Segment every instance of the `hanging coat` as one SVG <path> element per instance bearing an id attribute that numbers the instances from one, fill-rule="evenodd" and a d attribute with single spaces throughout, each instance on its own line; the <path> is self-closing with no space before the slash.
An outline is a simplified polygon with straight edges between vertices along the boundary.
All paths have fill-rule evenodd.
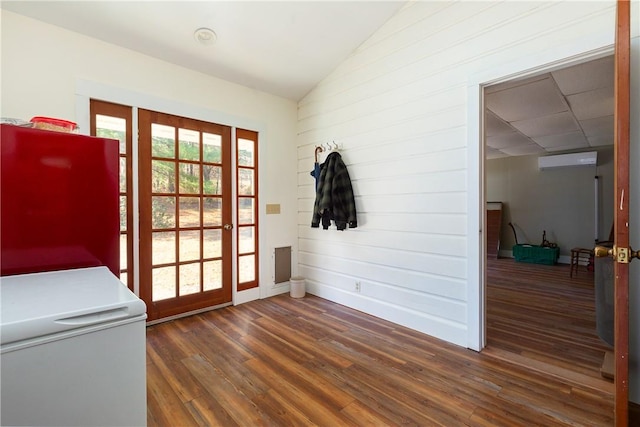
<path id="1" fill-rule="evenodd" d="M 315 162 L 314 165 L 314 169 L 310 174 L 314 177 L 315 181 L 315 190 L 317 193 L 319 179 L 320 175 L 320 164 L 317 162 Z"/>
<path id="2" fill-rule="evenodd" d="M 325 231 L 330 225 L 333 220 L 338 230 L 345 230 L 347 225 L 351 228 L 357 228 L 357 223 L 355 201 L 350 178 L 346 167 L 339 153 L 333 152 L 328 155 L 326 160 L 320 167 L 320 174 L 312 173 L 317 179 L 316 197 L 314 205 L 311 227 L 318 228 L 321 222 Z"/>

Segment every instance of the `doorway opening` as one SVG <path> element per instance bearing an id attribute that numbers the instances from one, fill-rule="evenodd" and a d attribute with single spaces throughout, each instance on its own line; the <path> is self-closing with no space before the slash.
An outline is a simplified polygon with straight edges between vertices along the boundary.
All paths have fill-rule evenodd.
<path id="1" fill-rule="evenodd" d="M 486 344 L 484 351 L 496 357 L 551 375 L 574 381 L 600 391 L 613 393 L 613 381 L 602 376 L 600 370 L 608 345 L 598 335 L 596 325 L 595 274 L 588 258 L 579 265 L 577 272 L 570 272 L 572 248 L 592 248 L 597 241 L 607 239 L 613 219 L 613 97 L 613 56 L 607 55 L 536 74 L 484 86 L 481 98 L 484 120 L 482 183 L 482 201 L 485 233 L 481 261 L 485 300 L 484 317 Z M 597 152 L 597 165 L 540 170 L 538 158 L 563 154 Z M 491 218 L 499 218 L 497 239 L 491 238 Z M 496 216 L 496 206 L 501 208 Z"/>

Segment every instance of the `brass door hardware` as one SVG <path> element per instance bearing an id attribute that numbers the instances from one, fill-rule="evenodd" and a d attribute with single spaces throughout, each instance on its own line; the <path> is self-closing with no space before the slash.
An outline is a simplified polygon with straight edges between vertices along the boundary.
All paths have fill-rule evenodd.
<path id="1" fill-rule="evenodd" d="M 601 246 L 596 246 L 594 249 L 594 253 L 596 257 L 605 257 L 610 256 L 619 263 L 628 263 L 635 258 L 640 260 L 640 251 L 634 251 L 631 247 L 627 248 L 618 247 L 614 245 L 613 249 Z"/>

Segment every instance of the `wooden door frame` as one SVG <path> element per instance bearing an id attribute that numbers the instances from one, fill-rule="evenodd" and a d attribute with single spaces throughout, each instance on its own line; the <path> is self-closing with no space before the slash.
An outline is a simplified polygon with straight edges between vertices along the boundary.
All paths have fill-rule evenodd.
<path id="1" fill-rule="evenodd" d="M 149 93 L 137 91 L 84 79 L 77 79 L 75 90 L 76 121 L 82 134 L 89 134 L 90 124 L 90 99 L 97 99 L 113 103 L 131 106 L 133 110 L 133 128 L 137 129 L 138 125 L 137 112 L 140 108 L 203 121 L 223 124 L 231 127 L 232 141 L 234 141 L 236 128 L 250 129 L 257 132 L 260 136 L 260 149 L 258 153 L 258 164 L 266 164 L 266 154 L 270 143 L 267 125 L 264 121 L 252 117 L 232 115 L 228 113 L 212 107 L 207 107 L 172 101 Z M 241 304 L 281 293 L 280 288 L 267 287 L 263 281 L 258 287 L 243 291 L 238 291 L 234 285 L 232 292 L 232 302 L 221 306 Z M 264 254 L 268 253 L 267 242 L 263 229 L 259 244 L 260 259 L 258 263 L 260 276 L 264 278 L 264 272 L 269 270 Z M 132 146 L 133 176 L 138 176 L 138 138 L 134 134 Z M 133 211 L 137 212 L 139 208 L 137 200 L 138 190 L 138 184 L 137 179 L 133 179 L 133 191 L 135 196 L 133 202 Z M 139 269 L 139 253 L 137 243 L 133 248 L 134 256 L 134 268 Z M 138 221 L 134 219 L 133 230 L 134 242 L 138 242 L 139 232 L 139 226 Z M 266 225 L 266 212 L 262 209 L 258 209 L 259 222 Z M 134 292 L 140 294 L 140 280 L 136 273 L 134 280 Z M 259 183 L 265 182 L 266 168 L 260 168 L 258 178 Z M 233 269 L 233 283 L 236 283 L 235 269 Z M 276 246 L 285 246 L 290 243 L 286 241 Z M 233 213 L 235 217 L 235 207 L 233 207 Z M 236 244 L 234 235 L 233 244 Z"/>
<path id="2" fill-rule="evenodd" d="M 127 278 L 127 283 L 125 283 L 131 291 L 137 292 L 134 284 L 137 273 L 134 260 L 134 216 L 133 211 L 134 201 L 137 194 L 134 190 L 133 181 L 133 107 L 106 101 L 95 99 L 89 99 L 89 105 L 90 135 L 95 136 L 97 132 L 96 115 L 98 114 L 111 116 L 125 120 L 125 171 L 126 175 L 125 180 L 126 192 L 125 190 L 126 202 L 126 232 L 120 231 L 120 235 L 126 234 L 127 250 L 127 263 L 125 269 L 120 266 L 121 271 L 126 270 Z M 119 158 L 123 154 L 119 152 Z"/>
<path id="3" fill-rule="evenodd" d="M 630 53 L 629 10 L 629 2 L 624 0 L 617 1 L 624 6 L 618 8 L 616 15 L 621 12 L 624 17 L 616 19 L 616 34 L 621 26 L 623 30 L 618 39 L 623 39 L 626 46 L 620 47 L 616 46 L 597 49 L 563 60 L 533 62 L 529 68 L 525 66 L 500 75 L 487 73 L 471 77 L 468 89 L 468 117 L 478 118 L 468 122 L 469 141 L 480 140 L 477 147 L 471 146 L 469 158 L 469 189 L 478 188 L 478 196 L 469 198 L 470 206 L 476 206 L 477 215 L 469 215 L 469 278 L 477 277 L 479 283 L 478 287 L 468 286 L 468 307 L 468 347 L 478 351 L 486 346 L 486 243 L 483 231 L 486 225 L 484 209 L 486 201 L 484 160 L 485 162 L 483 129 L 484 119 L 484 87 L 520 77 L 524 77 L 576 64 L 614 53 L 623 51 L 626 63 L 624 67 L 628 70 Z M 617 426 L 628 426 L 628 333 L 629 329 L 628 318 L 628 264 L 616 270 L 616 275 L 625 274 L 627 285 L 616 285 L 616 317 L 615 321 L 616 335 L 616 349 L 621 346 L 616 355 L 616 377 L 624 380 L 616 381 L 615 416 Z M 617 219 L 618 224 L 628 224 L 629 122 L 629 90 L 625 90 L 622 98 L 617 101 L 616 109 L 617 115 L 626 114 L 626 129 L 616 129 L 616 147 L 621 137 L 626 139 L 625 149 L 615 155 L 625 159 L 627 185 L 624 191 L 626 195 L 625 205 L 626 215 Z M 616 229 L 616 245 L 629 247 L 628 230 Z M 616 80 L 615 85 L 626 84 L 628 89 L 629 75 L 628 71 L 623 79 L 626 83 Z M 617 205 L 622 199 L 622 192 L 616 192 Z M 480 233 L 471 233 L 478 228 Z M 616 163 L 617 171 L 621 163 Z M 617 106 L 624 103 L 627 107 Z"/>
<path id="4" fill-rule="evenodd" d="M 233 251 L 232 247 L 233 233 L 220 225 L 223 238 L 223 254 L 227 254 L 223 259 L 227 264 L 223 269 L 223 288 L 156 301 L 152 297 L 152 256 L 151 235 L 152 231 L 151 209 L 152 191 L 150 186 L 139 185 L 139 216 L 140 232 L 139 239 L 140 251 L 139 260 L 140 296 L 147 305 L 148 323 L 170 319 L 231 304 L 234 284 L 233 275 Z M 223 206 L 221 224 L 233 223 L 232 212 L 233 195 L 232 190 L 232 152 L 231 127 L 156 111 L 139 108 L 138 112 L 139 156 L 139 177 L 152 177 L 151 128 L 143 125 L 157 120 L 177 128 L 196 123 L 212 128 L 212 133 L 222 135 L 222 155 L 221 164 L 226 165 L 227 178 L 223 180 L 223 188 L 220 194 L 227 198 Z M 181 264 L 176 251 L 176 265 Z M 178 169 L 176 168 L 176 187 L 178 184 Z M 175 232 L 179 231 L 179 226 L 176 222 Z M 175 161 L 179 159 L 176 151 Z M 176 150 L 178 146 L 176 139 Z"/>
<path id="5" fill-rule="evenodd" d="M 614 134 L 615 201 L 614 218 L 614 248 L 629 248 L 629 186 L 630 122 L 630 2 L 626 0 L 618 0 L 616 14 L 615 69 L 614 93 L 615 101 L 614 119 L 615 123 Z M 624 427 L 628 425 L 629 413 L 629 362 L 629 260 L 622 262 L 618 260 L 614 265 L 614 343 L 615 365 L 615 426 Z"/>
<path id="6" fill-rule="evenodd" d="M 468 105 L 468 141 L 478 141 L 469 146 L 468 165 L 468 186 L 469 190 L 468 203 L 470 207 L 467 226 L 469 231 L 467 256 L 468 262 L 467 270 L 470 283 L 467 289 L 467 307 L 468 329 L 467 347 L 480 352 L 486 345 L 486 237 L 484 231 L 486 224 L 485 156 L 484 122 L 484 87 L 506 82 L 514 79 L 530 77 L 609 56 L 615 52 L 612 44 L 558 60 L 546 57 L 528 58 L 526 62 L 517 64 L 505 70 L 492 70 L 470 77 L 467 89 Z"/>
<path id="7" fill-rule="evenodd" d="M 480 352 L 486 345 L 486 237 L 483 231 L 486 227 L 486 206 L 484 136 L 484 87 L 498 83 L 550 71 L 616 53 L 616 76 L 615 80 L 616 94 L 615 162 L 616 176 L 616 205 L 623 208 L 615 210 L 615 240 L 618 247 L 629 247 L 629 181 L 630 61 L 630 3 L 626 0 L 618 0 L 616 15 L 616 42 L 613 48 L 598 49 L 566 60 L 546 63 L 539 62 L 531 67 L 500 76 L 473 76 L 468 87 L 468 117 L 477 117 L 477 122 L 471 119 L 468 124 L 469 141 L 479 140 L 476 153 L 472 148 L 469 158 L 469 189 L 479 186 L 477 199 L 470 197 L 470 206 L 477 206 L 478 216 L 469 215 L 469 231 L 479 228 L 480 234 L 469 234 L 469 277 L 474 278 L 474 272 L 478 271 L 478 287 L 469 286 L 468 299 L 470 306 L 468 310 L 468 347 Z M 616 377 L 614 411 L 616 426 L 627 426 L 629 414 L 628 360 L 629 338 L 629 315 L 628 264 L 615 263 L 615 341 Z M 618 73 L 617 69 L 623 69 L 625 73 Z M 618 93 L 620 86 L 627 87 Z"/>

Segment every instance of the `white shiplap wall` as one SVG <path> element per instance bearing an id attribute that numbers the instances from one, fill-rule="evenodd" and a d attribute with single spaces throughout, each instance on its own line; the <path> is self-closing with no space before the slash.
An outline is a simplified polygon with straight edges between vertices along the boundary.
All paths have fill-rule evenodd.
<path id="1" fill-rule="evenodd" d="M 469 329 L 478 327 L 480 276 L 478 240 L 475 224 L 480 222 L 479 138 L 469 137 L 471 103 L 469 88 L 481 75 L 496 79 L 606 47 L 613 43 L 615 2 L 508 2 L 411 2 L 401 10 L 298 104 L 298 189 L 299 211 L 298 272 L 306 278 L 309 292 L 463 346 L 469 346 Z M 341 231 L 310 228 L 314 196 L 314 181 L 310 175 L 315 145 L 336 141 L 352 179 L 358 212 L 358 228 Z M 355 292 L 355 282 L 361 282 L 361 292 Z M 469 295 L 479 295 L 470 301 Z"/>

